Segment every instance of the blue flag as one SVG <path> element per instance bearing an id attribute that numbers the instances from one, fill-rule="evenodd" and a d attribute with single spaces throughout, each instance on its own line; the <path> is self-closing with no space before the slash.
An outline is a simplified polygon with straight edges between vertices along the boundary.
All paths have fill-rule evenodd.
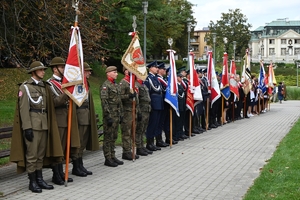
<path id="1" fill-rule="evenodd" d="M 262 92 L 263 95 L 266 91 L 265 76 L 265 71 L 263 65 L 263 63 L 260 67 L 260 73 L 258 79 L 259 84 L 258 82 L 258 87 Z"/>
<path id="2" fill-rule="evenodd" d="M 170 63 L 170 67 L 168 79 L 168 84 L 166 89 L 165 100 L 166 102 L 170 104 L 175 111 L 178 116 L 179 116 L 178 99 L 178 93 L 177 76 L 175 63 L 174 54 L 174 50 L 168 50 L 169 52 Z"/>

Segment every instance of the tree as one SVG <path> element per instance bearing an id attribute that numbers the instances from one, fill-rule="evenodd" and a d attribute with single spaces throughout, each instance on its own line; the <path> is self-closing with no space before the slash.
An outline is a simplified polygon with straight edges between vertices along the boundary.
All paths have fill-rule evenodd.
<path id="1" fill-rule="evenodd" d="M 242 14 L 240 9 L 234 9 L 236 10 L 229 9 L 229 13 L 221 13 L 221 20 L 217 20 L 217 22 L 210 21 L 209 28 L 211 33 L 216 33 L 216 48 L 219 52 L 217 56 L 219 58 L 218 62 L 223 56 L 224 49 L 229 55 L 229 56 L 233 56 L 233 41 L 236 41 L 236 48 L 235 52 L 236 56 L 244 56 L 246 48 L 248 48 L 248 43 L 251 36 L 250 32 L 251 24 L 247 23 L 247 17 L 243 14 Z M 208 34 L 207 36 L 209 39 L 208 45 L 209 44 L 213 47 L 213 42 L 212 35 Z M 224 38 L 227 38 L 227 44 L 224 43 Z"/>

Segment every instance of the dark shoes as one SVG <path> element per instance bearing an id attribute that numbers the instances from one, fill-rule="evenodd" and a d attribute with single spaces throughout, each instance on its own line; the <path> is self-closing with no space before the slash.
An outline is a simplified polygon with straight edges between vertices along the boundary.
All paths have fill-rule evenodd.
<path id="1" fill-rule="evenodd" d="M 113 161 L 119 165 L 123 165 L 124 163 L 124 162 L 119 160 L 115 157 L 111 159 L 113 160 Z"/>
<path id="2" fill-rule="evenodd" d="M 156 140 L 156 146 L 159 147 L 166 147 L 169 145 L 167 144 L 162 140 L 158 140 L 157 142 Z"/>
<path id="3" fill-rule="evenodd" d="M 63 164 L 61 163 L 59 164 L 58 165 L 58 171 L 60 176 L 63 181 L 65 181 L 65 174 L 63 170 Z M 67 183 L 68 182 L 73 182 L 73 179 L 68 177 Z"/>
<path id="4" fill-rule="evenodd" d="M 172 139 L 172 143 L 173 145 L 178 144 L 178 142 L 173 140 Z M 170 144 L 170 140 L 165 139 L 167 140 L 165 142 L 168 144 Z"/>
<path id="5" fill-rule="evenodd" d="M 132 153 L 131 152 L 127 152 L 122 154 L 122 159 L 129 160 L 133 160 L 132 155 Z M 139 156 L 135 154 L 135 159 L 138 159 L 139 157 Z"/>
<path id="6" fill-rule="evenodd" d="M 81 170 L 80 165 L 80 160 L 79 158 L 75 160 L 73 160 L 73 165 L 72 174 L 78 176 L 82 177 L 86 177 L 87 175 L 86 173 Z"/>
<path id="7" fill-rule="evenodd" d="M 59 164 L 55 164 L 57 165 L 52 166 L 53 175 L 52 180 L 53 183 L 59 185 L 64 185 L 64 182 L 63 177 L 61 177 L 59 170 Z"/>
<path id="8" fill-rule="evenodd" d="M 104 165 L 111 167 L 116 167 L 119 165 L 115 162 L 114 161 L 114 160 L 110 158 L 106 158 L 108 159 L 105 159 L 105 161 Z"/>
<path id="9" fill-rule="evenodd" d="M 81 156 L 79 159 L 78 157 L 79 161 L 79 164 L 80 170 L 87 174 L 88 175 L 92 175 L 92 172 L 87 170 L 83 165 L 83 161 Z"/>
<path id="10" fill-rule="evenodd" d="M 47 189 L 49 190 L 54 189 L 53 185 L 49 185 L 43 180 L 42 171 L 43 170 L 36 170 L 36 181 L 38 185 L 41 189 Z"/>
<path id="11" fill-rule="evenodd" d="M 30 190 L 34 193 L 41 193 L 42 191 L 42 190 L 39 186 L 36 181 L 36 173 L 34 172 L 32 173 L 28 173 L 29 181 L 30 179 L 29 186 L 29 190 Z"/>
<path id="12" fill-rule="evenodd" d="M 142 147 L 143 150 L 149 154 L 152 154 L 154 152 L 149 150 L 145 147 Z"/>
<path id="13" fill-rule="evenodd" d="M 137 148 L 136 153 L 137 155 L 146 156 L 149 154 L 142 148 Z"/>

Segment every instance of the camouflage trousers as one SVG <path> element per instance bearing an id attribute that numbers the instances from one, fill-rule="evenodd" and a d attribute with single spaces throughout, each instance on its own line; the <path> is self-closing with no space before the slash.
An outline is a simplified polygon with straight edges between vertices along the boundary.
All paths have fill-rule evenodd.
<path id="1" fill-rule="evenodd" d="M 123 153 L 131 152 L 132 146 L 132 112 L 130 111 L 125 111 L 123 117 L 124 115 L 123 120 L 121 124 L 122 139 L 122 143 Z"/>
<path id="2" fill-rule="evenodd" d="M 147 129 L 149 118 L 149 112 L 142 112 L 142 117 L 141 121 L 137 122 L 136 133 L 136 138 L 135 143 L 137 148 L 142 148 L 144 145 L 144 137 Z"/>
<path id="3" fill-rule="evenodd" d="M 117 139 L 118 135 L 119 119 L 120 121 L 119 116 L 113 116 L 113 121 L 112 126 L 108 126 L 107 123 L 108 118 L 106 117 L 103 118 L 103 129 L 104 133 L 103 148 L 103 152 L 104 156 L 106 159 L 115 157 L 115 143 Z"/>

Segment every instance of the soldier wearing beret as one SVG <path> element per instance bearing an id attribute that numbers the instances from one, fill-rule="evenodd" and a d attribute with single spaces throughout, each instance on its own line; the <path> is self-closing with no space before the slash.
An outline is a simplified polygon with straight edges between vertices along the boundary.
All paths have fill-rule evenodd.
<path id="1" fill-rule="evenodd" d="M 51 67 L 53 74 L 51 78 L 46 81 L 51 85 L 51 91 L 54 102 L 55 110 L 60 137 L 61 145 L 65 154 L 67 141 L 68 121 L 68 113 L 69 99 L 68 95 L 63 92 L 62 87 L 62 80 L 64 75 L 65 65 L 66 64 L 64 59 L 60 57 L 54 57 L 51 61 L 49 67 Z M 79 169 L 78 161 L 76 161 L 78 156 L 78 149 L 80 146 L 80 141 L 77 122 L 76 111 L 76 107 L 73 103 L 72 117 L 71 136 L 71 155 L 73 166 L 72 174 L 79 176 L 86 176 L 86 174 Z M 53 164 L 52 169 L 53 173 L 52 182 L 58 185 L 64 185 L 65 175 L 63 171 L 63 163 L 56 163 L 58 164 Z M 73 182 L 73 178 L 68 178 L 68 182 Z"/>
<path id="2" fill-rule="evenodd" d="M 29 190 L 35 193 L 41 193 L 43 189 L 53 189 L 53 185 L 49 185 L 43 180 L 42 171 L 43 165 L 48 165 L 55 160 L 61 160 L 63 154 L 61 146 L 56 144 L 59 139 L 59 135 L 55 118 L 53 101 L 49 89 L 47 82 L 42 81 L 45 74 L 46 67 L 40 61 L 35 61 L 30 66 L 28 73 L 31 74 L 31 78 L 21 84 L 19 88 L 17 109 L 15 113 L 14 126 L 12 136 L 11 151 L 10 160 L 17 163 L 18 168 L 18 172 L 22 172 L 26 168 L 30 182 L 29 183 Z"/>
<path id="3" fill-rule="evenodd" d="M 88 98 L 84 101 L 80 107 L 77 106 L 77 110 L 76 110 L 78 122 L 78 126 L 80 139 L 80 146 L 78 154 L 79 166 L 80 170 L 87 174 L 88 175 L 92 175 L 92 172 L 87 170 L 83 165 L 83 153 L 84 149 L 90 150 L 92 151 L 99 150 L 99 146 L 97 130 L 96 117 L 94 105 L 92 95 L 92 94 L 89 89 L 88 92 Z M 86 80 L 90 77 L 92 69 L 89 65 L 88 63 L 84 62 L 84 75 L 86 79 Z M 86 81 L 87 85 L 86 87 L 90 88 L 88 81 Z"/>
<path id="4" fill-rule="evenodd" d="M 123 110 L 122 106 L 122 102 L 120 96 L 120 90 L 119 85 L 115 83 L 118 75 L 117 71 L 117 67 L 113 66 L 106 67 L 106 73 L 107 79 L 100 88 L 100 96 L 102 108 L 103 116 L 104 139 L 103 144 L 103 151 L 105 159 L 105 166 L 116 167 L 123 164 L 123 161 L 118 160 L 115 155 L 115 142 L 118 136 L 118 126 L 123 116 L 122 111 Z"/>
<path id="5" fill-rule="evenodd" d="M 162 112 L 164 109 L 164 102 L 162 90 L 162 87 L 156 75 L 158 72 L 158 65 L 156 61 L 155 61 L 147 65 L 148 69 L 149 67 L 149 73 L 144 83 L 147 87 L 148 88 L 151 100 L 151 109 L 148 126 L 147 127 L 146 135 L 147 139 L 147 143 L 146 148 L 151 151 L 161 150 L 161 148 L 156 146 L 154 143 L 154 138 L 156 135 L 156 128 L 158 127 L 161 117 Z"/>

